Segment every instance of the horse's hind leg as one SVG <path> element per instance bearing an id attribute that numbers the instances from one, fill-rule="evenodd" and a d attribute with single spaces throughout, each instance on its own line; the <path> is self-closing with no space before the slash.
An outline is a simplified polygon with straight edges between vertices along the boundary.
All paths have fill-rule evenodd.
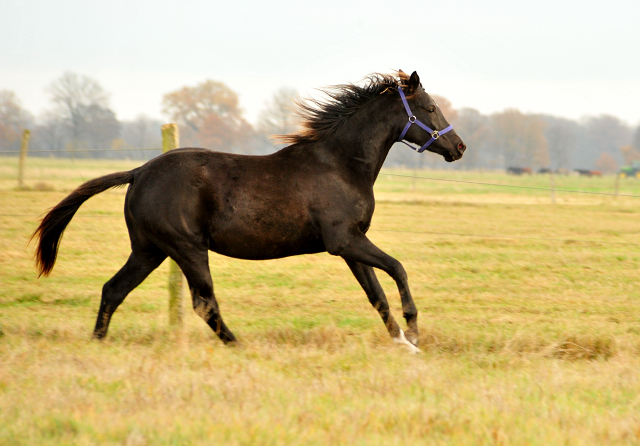
<path id="1" fill-rule="evenodd" d="M 93 335 L 97 339 L 101 339 L 106 336 L 111 317 L 118 307 L 124 300 L 129 293 L 135 288 L 154 270 L 160 265 L 167 255 L 158 248 L 153 246 L 144 250 L 137 248 L 131 254 L 125 265 L 103 286 L 101 303 Z"/>
<path id="2" fill-rule="evenodd" d="M 215 298 L 211 276 L 208 261 L 208 250 L 201 251 L 196 248 L 192 249 L 188 248 L 179 253 L 172 254 L 172 256 L 179 266 L 187 279 L 192 296 L 193 307 L 195 312 L 205 320 L 205 321 L 225 344 L 236 343 L 236 338 L 225 324 L 221 316 L 218 304 Z"/>

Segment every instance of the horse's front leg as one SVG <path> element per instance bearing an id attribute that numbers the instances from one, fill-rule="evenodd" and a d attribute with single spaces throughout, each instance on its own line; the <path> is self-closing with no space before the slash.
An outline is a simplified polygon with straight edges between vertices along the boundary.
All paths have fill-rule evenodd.
<path id="1" fill-rule="evenodd" d="M 391 276 L 397 284 L 402 302 L 403 314 L 408 327 L 405 334 L 401 329 L 396 337 L 390 328 L 390 333 L 396 342 L 410 344 L 416 351 L 419 339 L 419 333 L 417 323 L 417 310 L 411 295 L 406 272 L 401 263 L 378 248 L 357 228 L 340 237 L 325 237 L 325 245 L 329 253 L 343 257 L 361 283 L 361 279 L 349 262 L 358 262 L 370 267 L 379 268 Z M 369 293 L 363 284 L 365 292 Z M 373 291 L 379 296 L 379 291 Z M 376 290 L 374 284 L 372 289 Z"/>
<path id="2" fill-rule="evenodd" d="M 377 310 L 383 321 L 391 337 L 395 339 L 400 337 L 401 330 L 391 313 L 387 299 L 383 289 L 378 281 L 373 268 L 362 263 L 345 259 L 347 264 L 365 292 L 372 306 Z"/>

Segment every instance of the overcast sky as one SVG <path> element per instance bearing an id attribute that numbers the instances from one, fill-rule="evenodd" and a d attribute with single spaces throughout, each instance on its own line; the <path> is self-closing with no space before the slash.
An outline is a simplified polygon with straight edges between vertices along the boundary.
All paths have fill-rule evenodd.
<path id="1" fill-rule="evenodd" d="M 417 70 L 427 91 L 448 98 L 455 108 L 471 107 L 486 113 L 512 108 L 573 118 L 604 113 L 615 115 L 634 126 L 640 124 L 640 1 L 553 0 L 421 1 L 413 2 L 326 0 L 315 2 L 275 0 L 264 1 L 138 0 L 3 0 L 0 21 L 0 90 L 14 90 L 26 108 L 37 116 L 50 106 L 45 87 L 67 70 L 96 79 L 111 94 L 110 105 L 120 120 L 132 119 L 141 114 L 163 119 L 160 105 L 162 94 L 209 79 L 222 81 L 238 93 L 247 118 L 253 122 L 264 104 L 279 87 L 295 87 L 304 95 L 321 86 L 358 81 L 371 72 L 401 68 L 408 72 Z"/>

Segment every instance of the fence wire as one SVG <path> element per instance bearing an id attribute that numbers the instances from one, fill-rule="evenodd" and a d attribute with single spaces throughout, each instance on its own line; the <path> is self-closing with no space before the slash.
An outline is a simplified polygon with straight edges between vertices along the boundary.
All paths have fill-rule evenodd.
<path id="1" fill-rule="evenodd" d="M 109 149 L 79 149 L 57 150 L 42 150 L 28 151 L 27 154 L 28 155 L 40 153 L 53 153 L 64 154 L 68 153 L 103 152 L 112 152 L 121 154 L 125 154 L 126 152 L 149 151 L 155 150 L 156 151 L 162 151 L 162 148 L 133 148 L 129 149 L 123 149 L 119 150 Z M 0 155 L 7 154 L 20 154 L 22 151 L 0 151 Z"/>
<path id="2" fill-rule="evenodd" d="M 450 182 L 468 184 L 480 185 L 494 187 L 501 187 L 540 191 L 569 193 L 623 197 L 634 198 L 640 198 L 640 195 L 602 192 L 574 190 L 570 189 L 547 188 L 541 187 L 517 185 L 512 185 L 496 183 L 490 183 L 475 181 L 450 179 L 391 173 L 383 173 L 383 175 L 408 178 L 436 181 Z M 126 152 L 149 151 L 162 151 L 162 148 L 141 148 L 139 149 L 125 149 L 118 151 L 111 149 L 73 149 L 61 151 L 62 150 L 47 150 L 29 151 L 28 154 L 45 153 L 57 153 L 61 154 L 70 153 L 99 152 L 111 152 L 123 154 Z M 0 152 L 0 155 L 7 154 L 19 154 L 21 151 L 8 151 L 4 152 Z"/>
<path id="3" fill-rule="evenodd" d="M 400 233 L 417 234 L 434 235 L 453 236 L 466 237 L 489 238 L 508 239 L 521 240 L 527 240 L 548 241 L 570 243 L 601 244 L 630 245 L 628 246 L 640 246 L 640 243 L 607 241 L 601 240 L 577 239 L 567 239 L 543 237 L 513 236 L 507 235 L 477 234 L 467 234 L 431 231 L 410 231 L 402 230 L 380 229 L 371 228 L 371 231 L 376 232 L 385 232 Z"/>
<path id="4" fill-rule="evenodd" d="M 529 240 L 555 242 L 572 243 L 593 244 L 591 245 L 603 244 L 623 246 L 640 246 L 640 243 L 608 241 L 604 240 L 578 239 L 574 238 L 568 239 L 545 237 L 536 237 L 511 235 L 478 234 L 464 233 L 456 233 L 432 231 L 415 231 L 371 228 L 369 232 L 379 232 L 400 233 L 424 235 L 454 236 L 459 237 L 490 238 L 518 240 Z M 104 218 L 122 218 L 123 214 L 113 214 L 109 215 L 101 214 L 87 214 L 79 213 L 75 217 Z M 28 214 L 0 214 L 0 217 L 14 217 L 29 218 L 35 221 L 42 216 L 36 216 Z"/>
<path id="5" fill-rule="evenodd" d="M 492 238 L 520 240 L 532 240 L 569 243 L 598 244 L 610 244 L 628 246 L 640 246 L 640 243 L 607 241 L 603 240 L 565 239 L 560 238 L 538 237 L 517 236 L 485 234 L 468 234 L 428 231 L 413 231 L 371 228 L 372 232 L 384 232 L 414 234 L 449 236 L 463 237 Z M 492 187 L 501 187 L 552 192 L 557 192 L 583 194 L 626 197 L 631 198 L 640 198 L 640 195 L 613 193 L 537 187 L 533 186 L 514 185 L 455 179 L 430 177 L 392 173 L 383 173 L 383 175 L 406 178 L 435 181 L 439 181 L 487 186 Z M 88 149 L 76 150 L 75 149 L 62 151 L 58 150 L 42 150 L 29 152 L 29 154 L 40 153 L 58 153 L 63 154 L 73 152 L 105 152 L 109 151 L 114 152 L 114 149 Z M 0 214 L 0 217 L 25 217 L 37 220 L 39 216 L 24 214 Z M 120 217 L 120 214 L 107 215 L 103 214 L 78 214 L 78 216 L 85 217 Z M 161 148 L 144 148 L 142 149 L 126 149 L 119 153 L 135 151 L 148 150 L 161 151 Z M 18 154 L 20 151 L 0 152 L 0 155 L 5 154 Z"/>
<path id="6" fill-rule="evenodd" d="M 535 190 L 551 192 L 557 192 L 574 193 L 587 194 L 600 195 L 615 196 L 636 198 L 640 198 L 640 195 L 624 194 L 619 194 L 603 192 L 583 191 L 566 189 L 546 188 L 530 186 L 515 185 L 511 185 L 496 183 L 489 183 L 465 180 L 446 179 L 442 178 L 428 177 L 389 173 L 384 173 L 384 175 L 400 177 L 420 179 L 437 181 L 452 182 L 470 184 L 490 186 L 514 188 Z"/>

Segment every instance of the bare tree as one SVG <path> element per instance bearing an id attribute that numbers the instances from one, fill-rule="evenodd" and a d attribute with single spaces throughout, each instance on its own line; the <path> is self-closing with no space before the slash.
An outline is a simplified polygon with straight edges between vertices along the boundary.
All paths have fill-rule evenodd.
<path id="1" fill-rule="evenodd" d="M 631 142 L 631 129 L 622 121 L 616 117 L 608 115 L 599 115 L 601 116 L 587 118 L 584 122 L 585 131 L 583 133 L 584 137 L 580 146 L 580 163 L 579 167 L 589 168 L 593 166 L 602 153 L 607 152 L 613 156 L 618 163 L 622 162 L 622 156 L 620 149 L 622 146 L 627 145 Z"/>
<path id="2" fill-rule="evenodd" d="M 16 150 L 19 146 L 22 131 L 28 127 L 32 123 L 33 119 L 30 113 L 23 109 L 18 98 L 14 92 L 3 89 L 0 93 L 0 149 L 5 151 Z"/>
<path id="3" fill-rule="evenodd" d="M 635 130 L 633 135 L 632 144 L 631 144 L 633 148 L 639 151 L 640 151 L 640 125 L 638 125 Z"/>
<path id="4" fill-rule="evenodd" d="M 92 105 L 107 106 L 108 95 L 96 81 L 86 76 L 80 76 L 72 72 L 65 72 L 62 76 L 51 84 L 48 89 L 52 102 L 56 105 L 61 117 L 67 120 L 70 125 L 72 134 L 75 140 L 79 140 L 87 109 Z"/>
<path id="5" fill-rule="evenodd" d="M 144 115 L 139 115 L 135 120 L 122 122 L 121 131 L 121 135 L 125 146 L 131 149 L 161 148 L 162 145 L 160 128 L 162 124 L 160 120 L 155 120 Z M 140 157 L 145 158 L 153 157 L 153 152 L 142 152 Z"/>
<path id="6" fill-rule="evenodd" d="M 92 104 L 85 110 L 83 128 L 84 139 L 89 148 L 93 150 L 110 148 L 112 141 L 119 137 L 120 133 L 120 123 L 116 118 L 114 112 L 109 109 L 96 104 Z"/>
<path id="7" fill-rule="evenodd" d="M 55 156 L 57 152 L 62 152 L 65 146 L 66 132 L 65 124 L 60 118 L 58 114 L 53 112 L 47 112 L 38 118 L 38 125 L 36 125 L 31 139 L 31 145 L 35 151 L 43 151 L 47 152 L 46 156 Z"/>
<path id="8" fill-rule="evenodd" d="M 297 90 L 287 87 L 282 87 L 274 93 L 271 99 L 267 102 L 265 108 L 259 113 L 258 131 L 266 135 L 286 135 L 297 131 L 298 127 L 296 123 L 297 118 L 295 112 L 296 100 L 299 96 Z"/>
<path id="9" fill-rule="evenodd" d="M 556 169 L 560 168 L 571 169 L 571 160 L 577 149 L 579 126 L 575 121 L 556 117 L 546 116 L 545 119 L 547 123 L 545 134 L 549 147 L 550 167 Z"/>
<path id="10" fill-rule="evenodd" d="M 67 125 L 70 135 L 70 148 L 77 149 L 85 146 L 95 148 L 104 148 L 114 139 L 118 137 L 119 131 L 119 125 L 114 114 L 108 107 L 108 94 L 95 79 L 85 76 L 80 76 L 72 72 L 66 72 L 49 86 L 48 91 L 55 106 L 55 111 L 63 122 Z"/>
<path id="11" fill-rule="evenodd" d="M 299 118 L 295 111 L 297 107 L 296 102 L 299 97 L 298 93 L 295 89 L 287 87 L 282 87 L 273 93 L 272 97 L 266 102 L 258 117 L 257 129 L 255 135 L 256 150 L 261 153 L 271 153 L 285 146 L 286 145 L 278 140 L 277 136 L 297 133 L 300 129 L 297 123 Z"/>

